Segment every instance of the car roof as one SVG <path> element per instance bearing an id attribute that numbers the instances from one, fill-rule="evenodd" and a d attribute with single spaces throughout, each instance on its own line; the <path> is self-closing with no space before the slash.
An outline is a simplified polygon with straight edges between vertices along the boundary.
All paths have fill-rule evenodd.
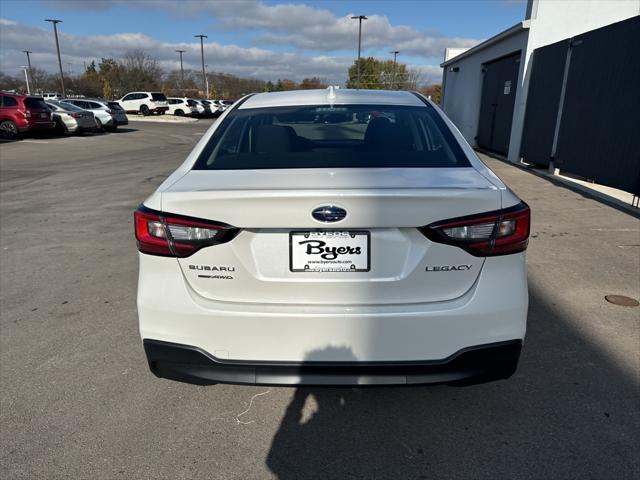
<path id="1" fill-rule="evenodd" d="M 79 98 L 67 98 L 63 100 L 67 100 L 86 101 L 100 102 L 107 103 L 112 101 L 98 98 L 86 97 L 81 97 Z"/>
<path id="2" fill-rule="evenodd" d="M 244 109 L 268 107 L 310 105 L 338 104 L 396 105 L 413 106 L 425 106 L 425 102 L 420 98 L 411 92 L 405 91 L 345 89 L 330 87 L 326 89 L 300 90 L 258 93 L 248 98 L 239 108 Z"/>

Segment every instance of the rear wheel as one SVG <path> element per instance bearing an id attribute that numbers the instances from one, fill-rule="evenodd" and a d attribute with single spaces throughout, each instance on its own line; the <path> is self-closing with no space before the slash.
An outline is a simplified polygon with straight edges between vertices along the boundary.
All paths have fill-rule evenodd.
<path id="1" fill-rule="evenodd" d="M 10 120 L 3 120 L 0 124 L 0 137 L 6 139 L 15 139 L 18 134 L 18 130 L 16 124 Z"/>
<path id="2" fill-rule="evenodd" d="M 144 116 L 149 116 L 151 112 L 150 111 L 148 106 L 144 105 L 143 104 L 140 108 L 140 113 Z"/>
<path id="3" fill-rule="evenodd" d="M 174 115 L 179 116 L 184 116 L 184 114 L 185 114 L 183 110 L 179 109 L 175 111 Z"/>
<path id="4" fill-rule="evenodd" d="M 62 121 L 60 120 L 56 120 L 55 123 L 54 132 L 59 135 L 62 135 L 66 133 L 66 129 Z"/>
<path id="5" fill-rule="evenodd" d="M 114 132 L 117 131 L 118 126 L 116 125 L 112 125 L 114 126 L 110 126 L 109 129 L 110 132 Z"/>

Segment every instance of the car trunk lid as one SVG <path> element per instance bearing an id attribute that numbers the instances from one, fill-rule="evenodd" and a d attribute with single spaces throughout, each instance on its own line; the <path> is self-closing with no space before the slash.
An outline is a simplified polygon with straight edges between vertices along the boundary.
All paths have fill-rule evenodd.
<path id="1" fill-rule="evenodd" d="M 441 220 L 500 208 L 500 191 L 473 168 L 385 169 L 318 169 L 243 171 L 191 171 L 162 194 L 163 211 L 225 223 L 243 229 L 230 243 L 205 248 L 188 257 L 178 260 L 188 284 L 198 294 L 207 299 L 228 302 L 299 304 L 372 305 L 436 302 L 450 300 L 461 296 L 471 288 L 481 271 L 483 260 L 453 246 L 433 243 L 416 228 Z M 317 240 L 319 234 L 328 246 L 360 248 L 367 259 L 359 259 L 354 270 L 332 271 L 333 261 L 309 270 L 299 264 L 309 240 Z M 321 223 L 311 215 L 315 208 L 334 205 L 346 210 L 346 217 L 337 223 Z M 342 240 L 326 239 L 326 233 L 345 236 Z M 313 248 L 306 253 L 318 253 Z"/>

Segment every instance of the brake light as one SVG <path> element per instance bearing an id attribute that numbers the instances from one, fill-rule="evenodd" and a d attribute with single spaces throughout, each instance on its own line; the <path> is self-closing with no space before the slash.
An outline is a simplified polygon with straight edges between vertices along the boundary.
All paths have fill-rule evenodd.
<path id="1" fill-rule="evenodd" d="M 80 118 L 83 116 L 79 113 L 75 112 L 73 113 L 71 113 L 70 116 L 74 118 Z"/>
<path id="2" fill-rule="evenodd" d="M 530 231 L 530 210 L 526 202 L 522 202 L 510 208 L 433 223 L 419 229 L 425 236 L 436 243 L 441 243 L 460 247 L 472 255 L 480 257 L 495 256 L 516 253 L 526 250 Z"/>
<path id="3" fill-rule="evenodd" d="M 231 240 L 239 233 L 239 229 L 226 224 L 155 211 L 142 206 L 134 212 L 135 234 L 140 252 L 156 255 L 175 257 L 187 257 L 204 247 L 225 243 Z"/>
<path id="4" fill-rule="evenodd" d="M 25 110 L 24 114 L 25 118 L 30 119 L 32 115 L 30 110 Z"/>
<path id="5" fill-rule="evenodd" d="M 112 110 L 108 109 L 104 110 L 107 112 L 105 113 L 112 114 Z"/>

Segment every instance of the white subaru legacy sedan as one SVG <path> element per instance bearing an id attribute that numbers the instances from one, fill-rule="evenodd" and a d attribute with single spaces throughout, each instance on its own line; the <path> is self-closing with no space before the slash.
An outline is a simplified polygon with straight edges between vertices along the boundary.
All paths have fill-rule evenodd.
<path id="1" fill-rule="evenodd" d="M 525 334 L 528 299 L 525 256 L 530 228 L 530 209 L 486 167 L 439 108 L 416 92 L 329 89 L 264 93 L 245 96 L 222 114 L 178 169 L 135 211 L 135 231 L 139 252 L 138 308 L 140 331 L 150 369 L 156 376 L 197 384 L 223 383 L 293 385 L 471 384 L 506 378 L 514 374 Z"/>

